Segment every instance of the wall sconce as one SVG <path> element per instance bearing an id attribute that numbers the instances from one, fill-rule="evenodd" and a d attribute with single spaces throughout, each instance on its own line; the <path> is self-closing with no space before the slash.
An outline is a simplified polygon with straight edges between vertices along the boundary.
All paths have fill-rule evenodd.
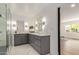
<path id="1" fill-rule="evenodd" d="M 27 32 L 29 28 L 28 27 L 28 23 L 26 22 L 25 21 L 24 26 L 24 27 Z"/>
<path id="2" fill-rule="evenodd" d="M 14 25 L 13 23 L 13 27 L 16 27 L 15 23 Z"/>
<path id="3" fill-rule="evenodd" d="M 38 22 L 36 20 L 35 22 L 35 26 L 37 27 L 38 26 Z"/>
<path id="4" fill-rule="evenodd" d="M 26 22 L 24 23 L 25 27 L 27 25 L 28 27 L 28 23 Z"/>
<path id="5" fill-rule="evenodd" d="M 42 21 L 42 25 L 46 25 L 46 17 L 43 17 Z"/>
<path id="6" fill-rule="evenodd" d="M 43 25 L 42 28 L 43 31 L 45 29 L 45 25 Z"/>
<path id="7" fill-rule="evenodd" d="M 42 25 L 45 25 L 45 22 L 42 22 Z"/>
<path id="8" fill-rule="evenodd" d="M 17 25 L 16 21 L 12 21 L 8 20 L 7 23 L 7 30 L 11 30 L 12 27 L 12 30 L 15 31 L 17 30 Z M 11 27 L 10 27 L 10 26 L 11 26 Z"/>
<path id="9" fill-rule="evenodd" d="M 42 30 L 44 30 L 46 25 L 46 17 L 43 17 L 42 22 Z"/>
<path id="10" fill-rule="evenodd" d="M 36 20 L 35 24 L 37 25 L 38 23 Z"/>
<path id="11" fill-rule="evenodd" d="M 12 21 L 12 28 L 15 32 L 17 29 L 17 25 L 16 21 Z"/>
<path id="12" fill-rule="evenodd" d="M 38 30 L 38 27 L 35 27 L 36 30 Z"/>
<path id="13" fill-rule="evenodd" d="M 12 27 L 12 28 L 15 32 L 17 29 L 16 27 Z"/>

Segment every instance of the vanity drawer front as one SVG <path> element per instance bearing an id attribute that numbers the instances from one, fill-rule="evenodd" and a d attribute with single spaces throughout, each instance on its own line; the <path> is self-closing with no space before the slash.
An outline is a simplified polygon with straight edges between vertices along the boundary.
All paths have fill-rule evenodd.
<path id="1" fill-rule="evenodd" d="M 25 38 L 20 38 L 21 43 L 27 43 L 27 39 Z"/>
<path id="2" fill-rule="evenodd" d="M 40 40 L 36 39 L 33 39 L 34 44 L 40 47 Z"/>
<path id="3" fill-rule="evenodd" d="M 29 37 L 29 43 L 31 44 L 33 40 L 33 35 L 30 34 Z"/>
<path id="4" fill-rule="evenodd" d="M 33 40 L 31 39 L 33 38 L 29 38 L 29 43 L 31 44 Z"/>
<path id="5" fill-rule="evenodd" d="M 30 39 L 29 43 L 31 44 L 32 43 L 38 46 L 40 46 L 40 41 L 36 39 L 32 38 L 33 39 Z"/>
<path id="6" fill-rule="evenodd" d="M 30 34 L 29 36 L 29 40 L 32 39 L 33 39 L 33 35 Z"/>
<path id="7" fill-rule="evenodd" d="M 41 52 L 40 47 L 33 43 L 31 44 L 36 51 L 40 53 Z"/>
<path id="8" fill-rule="evenodd" d="M 15 46 L 25 44 L 27 43 L 27 35 L 25 34 L 15 34 L 14 37 L 14 44 Z"/>
<path id="9" fill-rule="evenodd" d="M 32 38 L 39 40 L 40 40 L 40 36 L 35 36 Z"/>

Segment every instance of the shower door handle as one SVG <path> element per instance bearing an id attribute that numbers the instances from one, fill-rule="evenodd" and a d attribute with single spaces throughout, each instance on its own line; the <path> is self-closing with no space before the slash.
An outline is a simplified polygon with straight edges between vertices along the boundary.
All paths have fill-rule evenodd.
<path id="1" fill-rule="evenodd" d="M 0 31 L 0 36 L 2 33 L 2 31 Z"/>

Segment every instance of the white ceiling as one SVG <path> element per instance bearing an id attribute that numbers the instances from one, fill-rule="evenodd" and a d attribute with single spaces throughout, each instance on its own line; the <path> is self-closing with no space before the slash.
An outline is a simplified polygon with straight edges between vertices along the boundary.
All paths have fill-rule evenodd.
<path id="1" fill-rule="evenodd" d="M 79 19 L 79 4 L 76 4 L 76 6 L 72 8 L 69 6 L 72 4 L 68 4 L 64 5 L 61 9 L 61 20 L 65 21 L 66 20 L 67 21 L 73 19 Z"/>
<path id="2" fill-rule="evenodd" d="M 35 15 L 39 12 L 42 10 L 40 9 L 42 9 L 46 6 L 39 4 L 13 4 L 9 5 L 11 6 L 12 15 L 13 14 L 21 16 L 25 16 L 29 17 L 29 16 L 33 17 Z"/>
<path id="3" fill-rule="evenodd" d="M 40 11 L 43 11 L 47 9 L 49 9 L 47 8 L 51 6 L 51 8 L 59 7 L 59 6 L 63 4 L 48 3 L 25 3 L 27 4 L 23 3 L 19 3 L 17 4 L 9 4 L 10 10 L 11 10 L 11 14 L 14 15 L 11 17 L 16 18 L 28 18 L 26 19 L 32 18 L 36 16 L 40 13 L 42 12 Z"/>

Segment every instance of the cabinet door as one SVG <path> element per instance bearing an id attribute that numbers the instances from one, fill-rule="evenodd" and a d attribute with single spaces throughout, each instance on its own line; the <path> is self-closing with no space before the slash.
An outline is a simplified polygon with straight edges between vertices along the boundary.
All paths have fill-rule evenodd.
<path id="1" fill-rule="evenodd" d="M 19 36 L 15 34 L 14 37 L 14 44 L 15 46 L 20 44 L 21 41 Z"/>
<path id="2" fill-rule="evenodd" d="M 26 34 L 15 34 L 14 37 L 14 45 L 16 46 L 17 45 L 26 44 L 27 43 L 27 39 Z"/>
<path id="3" fill-rule="evenodd" d="M 20 40 L 22 44 L 26 44 L 27 43 L 27 39 L 26 35 L 22 35 L 21 37 L 20 35 Z"/>

